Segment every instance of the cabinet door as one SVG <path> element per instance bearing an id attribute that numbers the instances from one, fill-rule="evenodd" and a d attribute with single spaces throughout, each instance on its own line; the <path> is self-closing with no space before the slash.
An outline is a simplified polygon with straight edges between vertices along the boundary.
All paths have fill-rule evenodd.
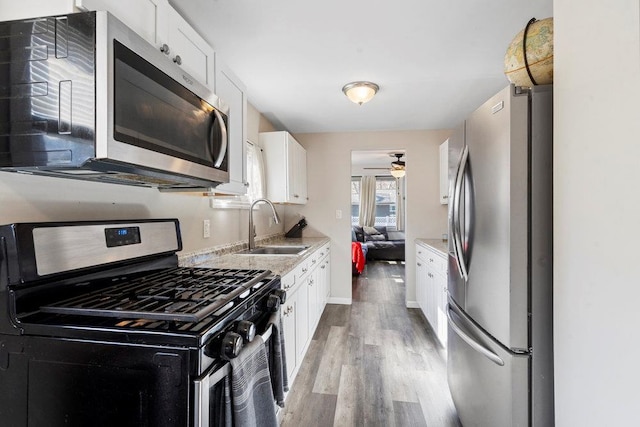
<path id="1" fill-rule="evenodd" d="M 437 324 L 437 319 L 438 293 L 436 288 L 435 277 L 432 268 L 428 265 L 426 268 L 427 277 L 426 282 L 427 296 L 426 294 L 427 318 L 435 333 L 437 334 L 438 327 Z"/>
<path id="2" fill-rule="evenodd" d="M 418 258 L 416 261 L 416 298 L 417 302 L 425 317 L 427 317 L 426 308 L 426 292 L 427 284 L 426 265 L 423 259 Z"/>
<path id="3" fill-rule="evenodd" d="M 325 306 L 330 296 L 331 290 L 331 262 L 330 251 L 329 249 L 327 250 L 328 254 L 326 258 L 326 271 L 325 292 Z"/>
<path id="4" fill-rule="evenodd" d="M 285 352 L 287 364 L 287 374 L 291 385 L 293 381 L 292 375 L 299 361 L 297 360 L 296 341 L 296 317 L 298 312 L 297 301 L 297 293 L 292 294 L 288 294 L 282 313 L 282 324 L 285 342 Z"/>
<path id="5" fill-rule="evenodd" d="M 287 194 L 288 202 L 298 204 L 305 204 L 307 200 L 306 151 L 290 134 L 287 134 L 287 145 L 286 149 L 287 153 Z"/>
<path id="6" fill-rule="evenodd" d="M 286 147 L 286 174 L 285 178 L 286 186 L 286 194 L 287 202 L 296 203 L 296 201 L 299 197 L 297 185 L 298 185 L 296 177 L 298 172 L 297 143 L 291 136 L 287 134 Z"/>
<path id="7" fill-rule="evenodd" d="M 426 250 L 423 246 L 416 244 L 416 264 L 415 268 L 416 274 L 416 300 L 425 317 L 428 318 L 427 313 L 427 307 L 426 303 L 427 299 L 427 273 L 426 269 L 427 265 L 426 256 Z"/>
<path id="8" fill-rule="evenodd" d="M 38 17 L 59 15 L 76 12 L 73 0 L 35 0 L 27 1 L 5 0 L 0 0 L 1 21 L 6 21 L 26 19 Z"/>
<path id="9" fill-rule="evenodd" d="M 225 193 L 242 194 L 246 194 L 246 120 L 247 102 L 245 92 L 245 87 L 229 69 L 218 62 L 216 67 L 215 92 L 225 104 L 229 107 L 228 128 L 229 148 L 228 152 L 229 160 L 229 183 L 220 185 L 216 188 L 216 192 L 220 191 Z"/>
<path id="10" fill-rule="evenodd" d="M 434 274 L 435 287 L 438 292 L 437 299 L 438 297 L 437 306 L 437 335 L 442 345 L 446 348 L 447 344 L 447 339 L 448 327 L 446 314 L 447 296 L 447 278 L 441 274 Z"/>
<path id="11" fill-rule="evenodd" d="M 105 10 L 109 12 L 154 46 L 158 47 L 167 42 L 166 36 L 168 28 L 168 15 L 170 7 L 167 0 L 146 0 L 122 1 L 96 0 L 75 0 L 76 7 L 83 10 Z"/>
<path id="12" fill-rule="evenodd" d="M 317 323 L 318 311 L 318 272 L 316 267 L 312 272 L 307 282 L 309 290 L 308 299 L 308 306 L 309 321 L 308 325 L 309 329 L 309 338 L 312 338 Z"/>
<path id="13" fill-rule="evenodd" d="M 305 278 L 297 290 L 297 309 L 298 307 L 296 318 L 296 360 L 302 361 L 309 338 L 309 312 L 308 308 L 309 300 L 309 287 L 308 283 L 309 277 Z"/>
<path id="14" fill-rule="evenodd" d="M 299 196 L 299 203 L 305 204 L 308 198 L 307 187 L 307 166 L 306 168 L 307 157 L 306 150 L 298 143 L 296 148 L 297 152 L 297 168 L 296 172 L 295 177 L 297 184 L 296 192 Z"/>
<path id="15" fill-rule="evenodd" d="M 319 317 L 321 317 L 327 302 L 329 291 L 330 269 L 329 257 L 328 255 L 324 257 L 320 266 L 320 298 Z"/>
<path id="16" fill-rule="evenodd" d="M 448 176 L 448 140 L 447 140 L 439 146 L 439 163 L 440 201 L 441 204 L 448 204 L 448 191 L 449 187 Z"/>
<path id="17" fill-rule="evenodd" d="M 214 51 L 207 43 L 187 22 L 175 9 L 169 7 L 168 32 L 168 39 L 167 43 L 170 49 L 169 55 L 175 63 L 200 82 L 208 86 L 213 92 L 215 89 L 215 64 Z"/>

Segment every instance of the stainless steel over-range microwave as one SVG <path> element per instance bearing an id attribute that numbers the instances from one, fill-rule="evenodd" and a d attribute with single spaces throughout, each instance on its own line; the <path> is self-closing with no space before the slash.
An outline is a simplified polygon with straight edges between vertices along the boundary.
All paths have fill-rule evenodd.
<path id="1" fill-rule="evenodd" d="M 0 166 L 2 170 L 162 188 L 211 187 L 228 180 L 227 108 L 208 88 L 186 73 L 168 57 L 107 12 L 87 12 L 74 14 L 0 23 Z"/>

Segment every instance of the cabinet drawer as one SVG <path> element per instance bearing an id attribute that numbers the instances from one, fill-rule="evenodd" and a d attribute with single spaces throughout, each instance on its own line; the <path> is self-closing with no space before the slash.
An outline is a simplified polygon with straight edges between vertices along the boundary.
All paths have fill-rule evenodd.
<path id="1" fill-rule="evenodd" d="M 429 266 L 435 271 L 439 272 L 445 275 L 447 274 L 447 259 L 443 254 L 436 250 L 426 246 L 421 245 L 417 245 L 416 250 L 416 256 L 417 260 L 424 262 Z"/>
<path id="2" fill-rule="evenodd" d="M 446 259 L 441 256 L 441 255 L 434 252 L 430 251 L 427 258 L 428 263 L 434 268 L 434 270 L 442 273 L 446 275 L 447 271 L 447 264 Z"/>
<path id="3" fill-rule="evenodd" d="M 286 291 L 290 291 L 295 286 L 296 282 L 296 278 L 295 271 L 292 271 L 287 274 L 281 277 L 281 288 Z"/>

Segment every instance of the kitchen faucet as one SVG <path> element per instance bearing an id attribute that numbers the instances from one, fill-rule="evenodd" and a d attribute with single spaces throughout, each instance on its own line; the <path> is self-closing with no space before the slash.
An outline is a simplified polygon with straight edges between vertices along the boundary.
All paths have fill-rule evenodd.
<path id="1" fill-rule="evenodd" d="M 255 248 L 255 238 L 256 234 L 255 231 L 255 227 L 253 223 L 253 209 L 256 204 L 260 202 L 266 203 L 271 207 L 275 224 L 280 224 L 280 219 L 278 215 L 272 202 L 267 199 L 262 198 L 254 201 L 251 205 L 249 212 L 249 228 L 248 249 L 251 250 Z"/>

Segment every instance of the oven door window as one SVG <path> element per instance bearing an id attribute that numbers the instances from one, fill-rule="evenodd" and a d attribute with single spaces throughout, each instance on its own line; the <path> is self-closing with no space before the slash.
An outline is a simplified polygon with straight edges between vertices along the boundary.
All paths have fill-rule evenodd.
<path id="1" fill-rule="evenodd" d="M 146 149 L 219 169 L 226 170 L 226 136 L 225 117 L 212 106 L 203 100 L 114 39 L 114 139 Z"/>

